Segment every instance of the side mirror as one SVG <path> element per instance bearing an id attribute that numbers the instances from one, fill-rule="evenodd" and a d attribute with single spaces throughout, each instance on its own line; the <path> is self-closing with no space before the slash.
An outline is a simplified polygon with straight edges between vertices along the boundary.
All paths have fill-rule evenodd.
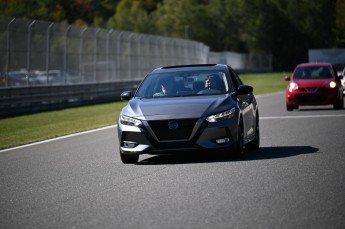
<path id="1" fill-rule="evenodd" d="M 286 75 L 284 78 L 285 81 L 290 81 L 291 79 L 291 77 Z"/>
<path id="2" fill-rule="evenodd" d="M 130 100 L 132 96 L 132 95 L 131 91 L 127 91 L 123 92 L 120 96 L 120 97 L 122 101 L 125 100 Z"/>
<path id="3" fill-rule="evenodd" d="M 253 87 L 252 87 L 248 85 L 240 85 L 238 89 L 238 94 L 241 95 L 249 94 L 253 92 Z"/>

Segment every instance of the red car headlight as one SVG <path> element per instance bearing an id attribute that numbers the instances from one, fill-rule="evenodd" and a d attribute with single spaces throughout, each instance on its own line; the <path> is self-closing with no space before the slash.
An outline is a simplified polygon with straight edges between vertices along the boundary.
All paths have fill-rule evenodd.
<path id="1" fill-rule="evenodd" d="M 337 86 L 336 82 L 332 81 L 328 84 L 329 88 L 335 88 Z"/>
<path id="2" fill-rule="evenodd" d="M 289 85 L 289 91 L 292 92 L 293 90 L 297 90 L 298 88 L 298 84 L 294 82 L 290 82 Z"/>

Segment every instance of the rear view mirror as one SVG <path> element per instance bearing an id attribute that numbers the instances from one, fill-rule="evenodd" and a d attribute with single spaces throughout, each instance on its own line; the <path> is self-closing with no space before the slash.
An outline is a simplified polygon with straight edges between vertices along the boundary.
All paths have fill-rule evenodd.
<path id="1" fill-rule="evenodd" d="M 286 75 L 284 78 L 285 81 L 290 81 L 291 79 L 291 77 Z"/>

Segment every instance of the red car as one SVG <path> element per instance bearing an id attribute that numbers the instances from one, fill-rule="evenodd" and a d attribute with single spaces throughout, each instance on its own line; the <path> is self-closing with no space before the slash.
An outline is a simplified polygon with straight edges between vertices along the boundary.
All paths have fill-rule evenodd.
<path id="1" fill-rule="evenodd" d="M 333 103 L 334 109 L 343 109 L 343 89 L 342 85 L 341 80 L 331 63 L 305 63 L 297 65 L 293 72 L 291 77 L 287 76 L 285 78 L 286 81 L 290 81 L 286 89 L 286 107 L 288 111 L 295 109 L 302 105 L 329 105 Z"/>

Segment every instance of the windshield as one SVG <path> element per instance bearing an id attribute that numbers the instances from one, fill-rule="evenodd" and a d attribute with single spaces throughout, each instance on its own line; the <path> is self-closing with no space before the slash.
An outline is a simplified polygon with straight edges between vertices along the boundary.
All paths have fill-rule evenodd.
<path id="1" fill-rule="evenodd" d="M 197 96 L 201 95 L 222 94 L 227 93 L 232 89 L 229 85 L 225 72 L 219 71 L 190 71 L 186 72 L 178 72 L 156 73 L 151 74 L 146 77 L 138 89 L 135 96 L 136 97 L 148 98 L 171 97 Z"/>
<path id="2" fill-rule="evenodd" d="M 294 75 L 294 79 L 322 79 L 333 78 L 332 71 L 332 70 L 330 67 L 326 66 L 316 66 L 314 67 L 300 67 L 295 71 Z"/>

